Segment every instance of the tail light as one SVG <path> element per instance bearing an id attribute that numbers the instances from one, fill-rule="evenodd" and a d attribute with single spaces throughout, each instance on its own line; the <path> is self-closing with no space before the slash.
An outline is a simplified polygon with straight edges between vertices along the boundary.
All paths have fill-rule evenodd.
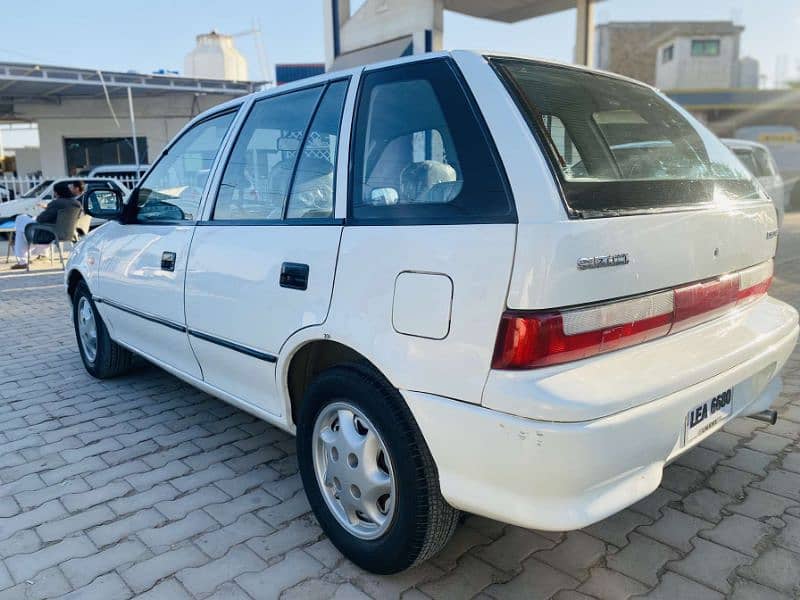
<path id="1" fill-rule="evenodd" d="M 657 293 L 615 302 L 569 310 L 537 312 L 507 311 L 501 318 L 492 364 L 493 369 L 525 369 L 542 367 L 576 360 L 627 347 L 667 335 L 712 319 L 734 308 L 751 302 L 767 293 L 772 280 L 773 265 L 772 260 L 739 272 Z"/>

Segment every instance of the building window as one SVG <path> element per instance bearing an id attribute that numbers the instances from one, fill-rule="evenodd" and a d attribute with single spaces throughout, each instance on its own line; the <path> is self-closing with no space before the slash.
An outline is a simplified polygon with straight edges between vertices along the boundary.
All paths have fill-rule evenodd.
<path id="1" fill-rule="evenodd" d="M 667 63 L 673 60 L 674 54 L 674 45 L 672 44 L 662 49 L 662 63 Z"/>
<path id="2" fill-rule="evenodd" d="M 67 168 L 68 176 L 85 175 L 94 167 L 109 165 L 131 164 L 135 162 L 135 155 L 131 138 L 113 137 L 115 138 L 64 138 Z M 137 137 L 138 152 L 140 164 L 147 164 L 148 160 L 147 141 L 146 137 Z"/>
<path id="3" fill-rule="evenodd" d="M 719 56 L 720 52 L 720 39 L 693 39 L 691 45 L 691 56 Z"/>

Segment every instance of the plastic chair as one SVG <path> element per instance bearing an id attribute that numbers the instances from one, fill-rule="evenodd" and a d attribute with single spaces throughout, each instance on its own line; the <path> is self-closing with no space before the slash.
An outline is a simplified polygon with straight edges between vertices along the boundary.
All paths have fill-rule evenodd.
<path id="1" fill-rule="evenodd" d="M 55 244 L 63 270 L 65 266 L 61 245 L 64 242 L 78 242 L 78 223 L 82 214 L 82 209 L 78 206 L 59 209 L 55 224 L 45 223 L 30 223 L 25 228 L 25 237 L 28 243 L 27 256 L 27 270 L 30 271 L 30 246 L 35 243 L 50 245 L 52 254 L 52 245 Z"/>

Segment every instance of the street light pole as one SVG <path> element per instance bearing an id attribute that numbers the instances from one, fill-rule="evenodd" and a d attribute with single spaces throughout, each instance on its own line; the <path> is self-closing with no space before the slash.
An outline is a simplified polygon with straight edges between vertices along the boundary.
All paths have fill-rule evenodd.
<path id="1" fill-rule="evenodd" d="M 135 116 L 132 97 L 132 89 L 129 85 L 127 89 L 128 100 L 131 125 L 131 131 L 133 146 L 136 169 L 136 175 L 138 179 L 140 161 L 138 149 L 138 144 L 136 132 Z"/>

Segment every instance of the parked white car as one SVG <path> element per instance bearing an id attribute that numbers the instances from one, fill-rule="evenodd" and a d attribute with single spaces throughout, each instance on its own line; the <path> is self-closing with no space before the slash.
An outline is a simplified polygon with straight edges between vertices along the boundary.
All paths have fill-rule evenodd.
<path id="1" fill-rule="evenodd" d="M 56 180 L 45 180 L 12 201 L 0 203 L 0 222 L 12 219 L 21 214 L 37 215 L 43 210 L 45 205 L 53 198 L 53 185 L 59 181 L 73 182 L 78 181 L 84 182 L 87 199 L 91 192 L 102 190 L 112 191 L 124 197 L 130 192 L 124 185 L 115 180 L 103 178 L 63 178 Z M 93 218 L 91 226 L 96 226 L 102 223 L 101 219 Z M 91 198 L 98 198 L 103 196 L 102 194 Z"/>
<path id="2" fill-rule="evenodd" d="M 632 80 L 547 62 L 458 51 L 407 58 L 296 82 L 221 105 L 196 118 L 175 138 L 125 204 L 106 195 L 100 216 L 118 218 L 87 236 L 70 258 L 66 279 L 81 357 L 88 372 L 101 379 L 126 372 L 136 353 L 193 385 L 298 436 L 297 455 L 307 496 L 323 530 L 344 554 L 369 571 L 385 573 L 400 571 L 435 554 L 450 538 L 462 510 L 522 526 L 557 531 L 579 528 L 610 516 L 656 490 L 665 466 L 735 417 L 752 415 L 767 421 L 782 384 L 777 376 L 798 340 L 798 312 L 769 295 L 778 226 L 773 205 L 740 162 L 715 136 L 656 90 Z M 650 151 L 633 152 L 630 145 L 649 142 Z"/>
<path id="3" fill-rule="evenodd" d="M 773 201 L 777 213 L 779 226 L 783 220 L 787 203 L 784 182 L 779 172 L 774 159 L 768 148 L 762 144 L 746 140 L 734 139 L 723 139 L 724 144 L 729 147 L 750 172 L 755 176 Z"/>

